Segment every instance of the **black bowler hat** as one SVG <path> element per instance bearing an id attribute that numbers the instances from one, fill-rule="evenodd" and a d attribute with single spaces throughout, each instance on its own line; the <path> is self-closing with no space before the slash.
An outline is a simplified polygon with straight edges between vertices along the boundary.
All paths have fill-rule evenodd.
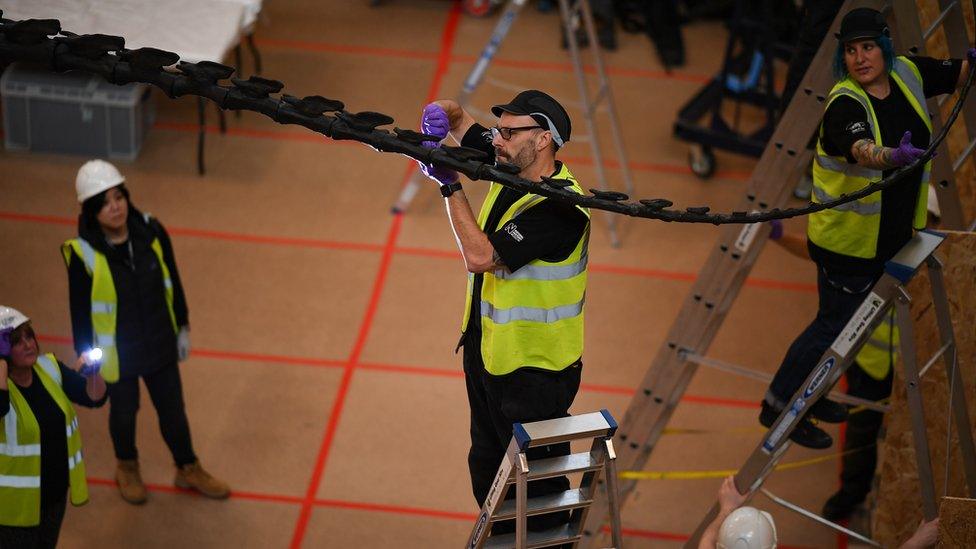
<path id="1" fill-rule="evenodd" d="M 847 43 L 859 39 L 874 39 L 884 36 L 889 36 L 889 30 L 882 12 L 869 8 L 856 8 L 848 12 L 842 20 L 839 33 L 835 35 L 841 43 Z"/>
<path id="2" fill-rule="evenodd" d="M 551 132 L 555 143 L 560 147 L 570 140 L 571 126 L 570 119 L 566 111 L 554 98 L 543 92 L 536 90 L 527 90 L 519 93 L 509 104 L 496 105 L 491 108 L 492 114 L 499 118 L 504 111 L 516 115 L 530 115 L 543 128 Z"/>

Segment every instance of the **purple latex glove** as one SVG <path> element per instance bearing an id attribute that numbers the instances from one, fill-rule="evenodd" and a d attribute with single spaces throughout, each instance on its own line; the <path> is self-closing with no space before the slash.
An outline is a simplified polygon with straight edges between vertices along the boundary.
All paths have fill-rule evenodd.
<path id="1" fill-rule="evenodd" d="M 891 155 L 891 160 L 894 165 L 899 167 L 907 165 L 913 162 L 923 155 L 925 151 L 916 147 L 911 144 L 911 138 L 912 136 L 910 131 L 905 131 L 898 147 L 894 148 Z"/>
<path id="2" fill-rule="evenodd" d="M 970 61 L 976 61 L 976 47 L 972 48 L 970 48 L 967 52 L 966 58 Z"/>
<path id="3" fill-rule="evenodd" d="M 79 372 L 81 375 L 87 378 L 92 377 L 96 375 L 100 372 L 101 365 L 100 361 L 99 363 L 89 364 L 86 362 L 81 368 Z"/>
<path id="4" fill-rule="evenodd" d="M 9 340 L 9 335 L 13 333 L 13 328 L 7 328 L 0 331 L 0 356 L 9 356 L 11 351 L 11 346 Z"/>
<path id="5" fill-rule="evenodd" d="M 776 241 L 783 237 L 784 231 L 782 220 L 775 219 L 768 222 L 771 227 L 771 231 L 769 237 L 771 240 Z"/>
<path id="6" fill-rule="evenodd" d="M 459 180 L 459 176 L 457 172 L 449 168 L 432 166 L 418 161 L 421 169 L 425 176 L 437 182 L 442 186 L 452 184 Z M 424 142 L 422 146 L 429 148 L 435 148 L 440 147 L 440 143 L 428 142 Z"/>
<path id="7" fill-rule="evenodd" d="M 429 103 L 423 110 L 423 114 L 421 122 L 421 130 L 424 134 L 439 136 L 439 141 L 444 139 L 448 134 L 450 130 L 450 123 L 446 111 L 441 107 L 434 103 Z"/>

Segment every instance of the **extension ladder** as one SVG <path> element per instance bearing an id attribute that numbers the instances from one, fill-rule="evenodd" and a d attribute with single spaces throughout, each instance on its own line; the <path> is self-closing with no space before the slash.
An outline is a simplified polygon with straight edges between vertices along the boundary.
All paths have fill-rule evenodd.
<path id="1" fill-rule="evenodd" d="M 704 355 L 725 319 L 769 235 L 769 226 L 765 224 L 721 227 L 717 241 L 668 333 L 630 403 L 617 433 L 618 459 L 623 470 L 639 470 L 643 468 L 697 369 L 698 363 L 688 359 L 689 355 Z M 744 196 L 735 209 L 745 211 L 783 207 L 803 172 L 808 171 L 812 155 L 804 149 L 819 125 L 827 95 L 835 82 L 830 70 L 836 45 L 834 33 L 838 31 L 842 15 L 857 5 L 885 9 L 882 1 L 847 0 L 838 15 L 754 170 Z M 953 173 L 949 172 L 932 179 L 940 193 L 940 206 L 951 207 L 960 201 Z M 581 546 L 590 548 L 600 534 L 604 518 L 600 514 L 601 505 L 597 505 L 588 518 Z M 920 26 L 914 0 L 895 0 L 892 13 L 904 21 L 913 19 Z M 622 480 L 620 484 L 621 492 L 617 497 L 621 507 L 637 484 L 635 480 Z M 964 229 L 967 221 L 943 217 L 943 226 L 948 229 Z M 969 145 L 953 164 L 957 167 L 970 156 L 975 146 Z M 963 108 L 967 120 L 976 110 L 976 101 L 967 101 Z M 944 23 L 949 37 L 957 34 L 945 16 L 935 21 Z M 953 55 L 961 56 L 965 50 L 952 48 Z M 946 159 L 952 155 L 940 150 L 939 157 Z M 939 112 L 932 112 L 934 124 Z M 931 35 L 930 27 L 923 35 Z"/>
<path id="2" fill-rule="evenodd" d="M 606 483 L 612 494 L 616 493 L 616 457 L 612 442 L 618 424 L 606 409 L 596 412 L 531 423 L 514 423 L 513 437 L 467 543 L 468 548 L 510 548 L 523 549 L 570 544 L 575 547 L 582 535 L 581 529 L 594 498 L 597 485 Z M 581 486 L 563 492 L 529 499 L 527 495 L 527 484 L 532 481 L 565 475 L 572 473 L 582 473 Z M 531 448 L 585 439 L 593 439 L 589 451 L 552 458 L 528 460 L 526 452 Z M 528 516 L 555 512 L 571 510 L 569 523 L 543 531 L 527 531 L 526 524 Z M 610 498 L 608 509 L 614 546 L 621 547 L 621 530 L 618 510 L 615 498 Z M 515 533 L 489 536 L 492 524 L 500 520 L 516 520 Z M 506 495 L 513 485 L 516 491 L 516 498 L 506 500 Z"/>
<path id="3" fill-rule="evenodd" d="M 634 189 L 631 174 L 619 126 L 615 102 L 602 58 L 599 51 L 595 27 L 588 0 L 577 0 L 571 5 L 570 0 L 559 0 L 563 26 L 580 95 L 580 103 L 564 101 L 567 105 L 576 105 L 582 110 L 589 132 L 588 136 L 576 136 L 575 141 L 589 141 L 600 190 L 609 190 L 602 149 L 598 133 L 596 114 L 605 101 L 619 167 L 622 172 L 626 192 L 633 195 Z M 457 99 L 461 107 L 476 116 L 486 117 L 487 113 L 471 105 L 471 96 L 482 82 L 489 66 L 527 0 L 511 0 L 502 14 L 488 42 L 465 80 Z M 591 96 L 576 37 L 575 26 L 581 21 L 585 29 L 592 52 L 599 86 L 595 94 Z M 413 173 L 392 208 L 393 213 L 405 212 L 421 187 L 425 178 L 418 168 Z M 612 247 L 618 247 L 617 220 L 613 214 L 605 212 Z M 520 92 L 522 88 L 489 79 L 491 84 Z"/>
<path id="4" fill-rule="evenodd" d="M 857 353 L 892 306 L 896 308 L 896 317 L 900 332 L 901 355 L 904 371 L 925 518 L 930 521 L 938 516 L 938 512 L 928 446 L 919 378 L 940 358 L 944 358 L 952 389 L 950 397 L 954 418 L 959 427 L 959 438 L 968 488 L 971 496 L 976 496 L 976 451 L 960 372 L 957 366 L 955 343 L 940 261 L 932 254 L 945 238 L 937 232 L 920 231 L 886 264 L 885 273 L 873 287 L 862 304 L 801 386 L 734 478 L 740 493 L 756 491 L 771 473 L 789 445 L 788 437 L 816 401 L 824 396 L 853 362 Z M 927 263 L 942 346 L 920 371 L 916 363 L 912 319 L 909 309 L 910 298 L 904 287 L 923 265 Z M 716 502 L 686 544 L 686 548 L 696 547 L 700 536 L 720 511 Z M 833 527 L 833 523 L 818 518 L 818 522 Z"/>

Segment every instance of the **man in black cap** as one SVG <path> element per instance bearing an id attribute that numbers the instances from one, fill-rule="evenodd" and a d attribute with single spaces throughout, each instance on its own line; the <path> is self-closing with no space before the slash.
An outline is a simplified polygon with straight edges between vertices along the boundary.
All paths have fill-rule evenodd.
<path id="1" fill-rule="evenodd" d="M 454 171 L 421 165 L 425 173 L 440 184 L 453 229 L 469 275 L 466 308 L 459 347 L 463 346 L 463 360 L 471 417 L 471 447 L 468 458 L 473 491 L 479 505 L 483 505 L 512 436 L 512 423 L 537 421 L 567 416 L 579 387 L 582 366 L 583 308 L 587 275 L 587 249 L 590 227 L 588 210 L 492 183 L 477 219 Z M 556 100 L 541 91 L 530 90 L 519 93 L 510 103 L 491 107 L 499 123 L 490 129 L 480 125 L 453 100 L 439 100 L 425 107 L 421 126 L 424 133 L 445 138 L 449 133 L 464 146 L 481 150 L 496 160 L 520 167 L 519 177 L 536 183 L 546 176 L 569 181 L 568 190 L 583 194 L 583 190 L 564 164 L 554 156 L 570 140 L 571 124 L 568 114 Z M 565 476 L 529 483 L 529 498 L 567 490 L 570 484 Z M 529 518 L 529 529 L 543 530 L 569 521 L 568 511 Z M 569 454 L 569 443 L 528 450 L 530 460 Z M 492 532 L 511 531 L 513 523 L 497 525 Z"/>

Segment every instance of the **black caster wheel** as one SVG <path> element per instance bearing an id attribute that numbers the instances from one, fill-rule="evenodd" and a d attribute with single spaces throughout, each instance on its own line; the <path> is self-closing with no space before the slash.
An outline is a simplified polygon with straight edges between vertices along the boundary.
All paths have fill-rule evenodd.
<path id="1" fill-rule="evenodd" d="M 710 179 L 715 172 L 716 166 L 716 160 L 714 154 L 709 146 L 701 145 L 693 145 L 689 148 L 688 159 L 689 166 L 693 173 L 702 179 Z"/>

